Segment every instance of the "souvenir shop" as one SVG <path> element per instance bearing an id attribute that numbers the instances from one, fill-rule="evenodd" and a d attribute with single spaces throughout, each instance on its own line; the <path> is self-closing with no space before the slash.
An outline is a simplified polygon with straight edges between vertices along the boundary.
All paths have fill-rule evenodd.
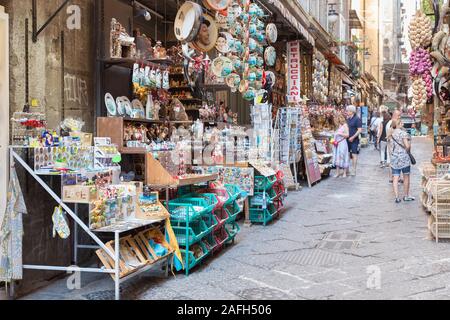
<path id="1" fill-rule="evenodd" d="M 446 48 L 449 35 L 448 26 L 448 3 L 437 7 L 429 13 L 422 9 L 417 12 L 410 25 L 409 39 L 413 49 L 410 59 L 409 71 L 411 82 L 411 90 L 410 94 L 411 104 L 414 112 L 420 112 L 424 121 L 433 128 L 434 150 L 430 160 L 425 162 L 420 165 L 422 177 L 422 190 L 420 199 L 424 210 L 428 215 L 428 227 L 430 238 L 437 241 L 450 238 L 450 222 L 449 218 L 450 208 L 449 204 L 450 196 L 449 188 L 450 182 L 449 176 L 450 168 L 450 140 L 449 136 L 450 122 L 449 70 L 447 63 L 450 54 Z M 435 15 L 438 23 L 436 28 L 429 15 Z"/>
<path id="2" fill-rule="evenodd" d="M 301 54 L 303 68 L 288 65 L 293 53 L 311 52 L 315 41 L 280 2 L 214 0 L 194 1 L 145 1 L 97 0 L 96 4 L 95 37 L 96 50 L 95 123 L 93 132 L 85 132 L 86 123 L 81 118 L 67 117 L 55 128 L 48 127 L 45 110 L 13 112 L 10 122 L 11 132 L 9 154 L 10 165 L 7 206 L 3 227 L 12 228 L 0 247 L 0 258 L 7 257 L 7 264 L 0 267 L 0 280 L 8 282 L 14 289 L 14 280 L 22 280 L 22 270 L 65 272 L 74 268 L 50 265 L 46 260 L 32 264 L 22 260 L 22 220 L 30 219 L 22 190 L 27 186 L 15 171 L 19 168 L 40 187 L 36 192 L 46 193 L 54 201 L 50 224 L 54 236 L 71 256 L 72 265 L 82 266 L 88 251 L 97 263 L 77 268 L 77 271 L 108 274 L 114 282 L 116 299 L 120 299 L 120 284 L 151 269 L 188 275 L 200 264 L 220 256 L 220 250 L 232 246 L 243 223 L 268 225 L 282 214 L 288 188 L 299 188 L 298 173 L 303 166 L 310 186 L 320 180 L 322 174 L 311 124 L 303 106 L 305 96 L 314 89 L 306 80 L 298 84 L 298 79 L 312 79 L 313 55 Z M 328 65 L 317 52 L 315 58 L 317 78 L 328 77 Z M 325 101 L 328 84 L 317 82 L 314 93 L 320 101 Z M 289 84 L 300 87 L 298 91 L 287 94 Z M 332 86 L 340 87 L 338 76 L 333 76 Z M 311 47 L 300 46 L 300 39 Z M 0 43 L 2 37 L 0 11 Z M 320 154 L 327 154 L 325 145 Z M 298 51 L 288 51 L 298 45 Z"/>

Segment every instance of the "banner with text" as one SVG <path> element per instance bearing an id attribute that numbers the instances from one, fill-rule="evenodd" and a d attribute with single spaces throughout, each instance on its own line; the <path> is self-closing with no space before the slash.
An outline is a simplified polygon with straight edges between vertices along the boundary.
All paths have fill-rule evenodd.
<path id="1" fill-rule="evenodd" d="M 288 91 L 287 95 L 288 103 L 299 103 L 301 100 L 301 64 L 300 45 L 300 41 L 293 41 L 287 43 L 288 62 Z"/>

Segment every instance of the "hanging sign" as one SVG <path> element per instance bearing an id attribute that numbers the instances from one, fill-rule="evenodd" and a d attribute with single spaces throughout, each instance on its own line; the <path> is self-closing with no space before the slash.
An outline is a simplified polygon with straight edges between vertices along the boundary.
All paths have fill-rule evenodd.
<path id="1" fill-rule="evenodd" d="M 301 100 L 301 66 L 300 45 L 299 41 L 293 41 L 287 43 L 287 52 L 288 60 L 287 58 L 288 66 L 288 94 L 287 92 L 288 103 L 299 103 Z"/>

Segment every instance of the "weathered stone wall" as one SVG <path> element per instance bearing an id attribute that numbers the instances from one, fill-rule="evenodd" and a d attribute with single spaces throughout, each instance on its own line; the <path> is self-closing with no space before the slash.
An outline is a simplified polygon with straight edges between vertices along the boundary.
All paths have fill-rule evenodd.
<path id="1" fill-rule="evenodd" d="M 81 28 L 73 30 L 67 29 L 67 21 L 71 15 L 64 9 L 39 36 L 37 43 L 31 41 L 32 18 L 31 13 L 31 0 L 15 0 L 7 2 L 7 9 L 11 17 L 10 52 L 11 94 L 11 112 L 20 111 L 25 103 L 25 19 L 29 17 L 30 35 L 29 59 L 30 89 L 30 98 L 38 99 L 48 118 L 49 127 L 56 128 L 64 116 L 73 116 L 82 118 L 86 123 L 85 131 L 93 131 L 94 103 L 94 33 L 93 29 L 94 9 L 94 0 L 76 0 L 70 1 L 69 5 L 78 5 L 81 10 Z M 40 27 L 61 3 L 61 0 L 48 0 L 44 1 L 38 1 L 38 27 Z M 61 89 L 61 51 L 60 47 L 61 31 L 65 33 L 65 109 L 61 108 L 62 104 Z"/>
<path id="2" fill-rule="evenodd" d="M 32 42 L 32 0 L 0 0 L 0 5 L 4 5 L 10 17 L 10 112 L 21 111 L 25 103 L 25 19 L 29 18 L 29 69 L 30 99 L 37 99 L 46 115 L 49 128 L 57 128 L 62 119 L 69 116 L 80 117 L 86 123 L 84 131 L 92 133 L 94 126 L 94 68 L 95 64 L 94 33 L 94 0 L 72 0 L 69 5 L 79 5 L 81 16 L 81 29 L 69 30 L 67 26 L 67 20 L 71 15 L 67 13 L 67 6 L 39 36 L 37 43 Z M 53 239 L 51 215 L 56 202 L 29 176 L 17 165 L 19 176 L 24 193 L 29 214 L 24 217 L 25 239 L 24 237 L 23 255 L 25 264 L 46 264 L 60 266 L 67 266 L 71 264 L 71 240 Z M 24 280 L 19 285 L 16 292 L 19 297 L 43 285 L 48 281 L 59 274 L 54 272 L 37 272 L 25 271 Z M 60 0 L 38 1 L 38 29 L 47 20 L 63 1 Z M 61 54 L 60 43 L 62 30 L 65 35 L 65 92 L 64 97 L 65 109 L 62 108 L 61 88 L 62 84 Z M 55 190 L 59 190 L 60 186 L 56 178 L 50 178 L 45 180 Z"/>

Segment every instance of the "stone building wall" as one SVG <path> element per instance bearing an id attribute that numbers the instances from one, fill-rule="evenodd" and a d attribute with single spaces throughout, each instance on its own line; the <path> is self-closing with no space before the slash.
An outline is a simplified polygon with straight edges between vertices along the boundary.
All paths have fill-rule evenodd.
<path id="1" fill-rule="evenodd" d="M 32 40 L 32 0 L 0 0 L 0 5 L 4 6 L 10 18 L 10 113 L 22 110 L 25 102 L 25 18 L 29 18 L 29 89 L 30 99 L 38 99 L 40 106 L 39 111 L 45 112 L 49 128 L 57 128 L 62 119 L 69 116 L 80 117 L 86 123 L 84 131 L 92 132 L 94 128 L 94 70 L 95 65 L 94 32 L 94 0 L 72 0 L 39 36 L 35 44 Z M 51 216 L 56 203 L 33 178 L 28 175 L 17 165 L 18 172 L 28 209 L 28 215 L 24 217 L 25 234 L 23 248 L 24 264 L 46 264 L 58 266 L 69 266 L 72 261 L 71 243 L 72 239 L 64 240 L 52 237 L 52 225 Z M 16 295 L 21 296 L 44 285 L 53 278 L 62 274 L 57 272 L 43 272 L 25 271 L 24 280 L 16 287 Z M 61 4 L 62 0 L 37 0 L 38 28 L 46 21 Z M 65 88 L 64 99 L 65 109 L 62 108 L 62 79 L 60 39 L 64 30 L 65 44 L 65 66 L 64 77 Z M 67 22 L 74 22 L 73 11 L 67 12 L 67 8 L 79 10 L 81 21 L 80 27 L 70 31 Z M 43 178 L 55 191 L 60 189 L 58 178 Z M 30 156 L 24 153 L 23 158 Z"/>

